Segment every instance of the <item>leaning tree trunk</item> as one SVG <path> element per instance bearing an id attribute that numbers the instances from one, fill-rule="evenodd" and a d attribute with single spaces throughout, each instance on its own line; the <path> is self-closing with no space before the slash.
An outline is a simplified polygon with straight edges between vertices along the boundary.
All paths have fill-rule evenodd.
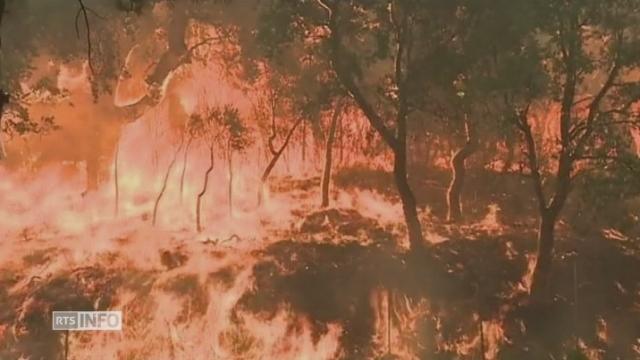
<path id="1" fill-rule="evenodd" d="M 466 172 L 466 161 L 470 156 L 474 154 L 477 148 L 475 140 L 475 136 L 472 130 L 471 126 L 468 122 L 464 124 L 467 136 L 467 140 L 464 146 L 455 153 L 451 160 L 451 166 L 453 174 L 452 179 L 447 194 L 448 213 L 447 216 L 448 221 L 457 222 L 462 219 L 461 195 L 464 187 Z"/>
<path id="2" fill-rule="evenodd" d="M 538 241 L 537 258 L 531 285 L 530 296 L 534 302 L 538 302 L 548 298 L 551 272 L 551 267 L 553 258 L 554 240 L 554 230 L 557 219 L 557 217 L 551 210 L 547 210 L 541 214 L 538 232 Z"/>
<path id="3" fill-rule="evenodd" d="M 212 144 L 209 149 L 210 151 L 210 161 L 209 166 L 205 173 L 203 187 L 201 191 L 197 196 L 196 209 L 196 223 L 198 232 L 202 232 L 201 213 L 201 204 L 203 196 L 205 195 L 207 190 L 210 173 L 211 173 L 214 167 L 214 149 Z"/>
<path id="4" fill-rule="evenodd" d="M 264 187 L 266 186 L 266 182 L 270 174 L 290 142 L 292 136 L 297 128 L 303 121 L 303 119 L 299 119 L 292 127 L 289 131 L 282 145 L 277 151 L 270 146 L 271 151 L 273 156 L 267 167 L 265 169 L 261 177 L 258 193 L 258 206 L 260 206 L 264 199 Z"/>
<path id="5" fill-rule="evenodd" d="M 169 177 L 178 157 L 178 155 L 182 147 L 182 142 L 175 152 L 173 158 L 168 167 L 164 176 L 162 186 L 154 204 L 153 214 L 152 219 L 152 226 L 155 226 L 157 221 L 157 214 L 159 207 L 159 205 L 166 191 L 167 186 Z"/>
<path id="6" fill-rule="evenodd" d="M 184 156 L 182 166 L 180 181 L 180 202 L 182 203 L 183 199 L 184 189 L 185 177 L 187 168 L 189 151 L 192 143 L 193 138 L 190 137 L 185 148 Z"/>
<path id="7" fill-rule="evenodd" d="M 338 122 L 341 116 L 342 108 L 342 104 L 338 104 L 333 114 L 326 143 L 325 154 L 325 161 L 321 184 L 321 207 L 325 208 L 329 206 L 329 191 L 331 176 L 333 152 L 333 148 L 336 136 L 336 131 Z"/>

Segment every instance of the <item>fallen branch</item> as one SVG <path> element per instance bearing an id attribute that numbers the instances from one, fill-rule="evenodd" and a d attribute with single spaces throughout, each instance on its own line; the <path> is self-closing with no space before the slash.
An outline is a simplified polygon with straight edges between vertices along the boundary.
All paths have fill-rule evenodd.
<path id="1" fill-rule="evenodd" d="M 233 241 L 234 240 L 239 241 L 243 240 L 237 235 L 233 233 L 229 238 L 220 240 L 222 239 L 217 238 L 214 240 L 208 238 L 207 240 L 201 242 L 204 244 L 209 245 L 220 245 L 227 242 Z"/>

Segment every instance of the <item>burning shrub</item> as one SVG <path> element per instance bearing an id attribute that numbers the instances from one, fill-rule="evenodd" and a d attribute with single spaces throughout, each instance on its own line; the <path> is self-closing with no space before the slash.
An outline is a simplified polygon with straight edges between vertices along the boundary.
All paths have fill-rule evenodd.
<path id="1" fill-rule="evenodd" d="M 51 311 L 78 311 L 105 310 L 111 305 L 114 295 L 114 288 L 119 281 L 117 273 L 109 272 L 99 267 L 82 267 L 46 279 L 34 278 L 15 290 L 7 304 L 14 309 L 2 320 L 12 324 L 12 331 L 5 333 L 2 340 L 4 346 L 0 347 L 0 358 L 17 358 L 21 356 L 34 359 L 47 358 L 55 358 L 61 354 L 63 350 L 60 337 L 61 333 L 51 330 Z"/>
<path id="2" fill-rule="evenodd" d="M 393 240 L 393 235 L 381 227 L 376 220 L 362 216 L 358 211 L 351 209 L 338 209 L 333 208 L 321 210 L 311 213 L 304 217 L 299 227 L 301 233 L 313 235 L 320 234 L 326 236 L 335 238 L 353 238 L 357 240 L 371 241 L 377 243 L 391 243 Z"/>

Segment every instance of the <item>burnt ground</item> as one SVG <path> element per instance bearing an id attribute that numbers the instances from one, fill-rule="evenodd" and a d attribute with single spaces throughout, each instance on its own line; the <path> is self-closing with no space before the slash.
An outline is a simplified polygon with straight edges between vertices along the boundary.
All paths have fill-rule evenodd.
<path id="1" fill-rule="evenodd" d="M 565 223 L 560 226 L 553 273 L 553 296 L 547 304 L 534 307 L 527 302 L 525 281 L 531 256 L 535 249 L 535 219 L 521 216 L 517 209 L 528 209 L 524 200 L 510 200 L 494 194 L 490 199 L 476 199 L 480 204 L 500 203 L 502 229 L 499 233 L 476 227 L 453 227 L 439 220 L 438 201 L 433 202 L 433 217 L 428 227 L 449 239 L 430 246 L 425 253 L 411 253 L 395 248 L 393 231 L 349 209 L 334 209 L 306 214 L 300 227 L 291 231 L 280 241 L 253 253 L 258 260 L 251 270 L 256 283 L 240 298 L 233 311 L 238 314 L 250 312 L 263 319 L 273 318 L 283 307 L 308 319 L 317 338 L 326 332 L 328 323 L 339 323 L 344 330 L 340 339 L 343 359 L 402 358 L 376 348 L 375 310 L 371 303 L 372 294 L 380 288 L 393 295 L 392 322 L 418 359 L 480 359 L 481 349 L 490 347 L 489 341 L 469 341 L 480 336 L 481 324 L 498 323 L 501 329 L 496 359 L 637 359 L 640 352 L 640 243 L 632 238 L 598 228 L 577 231 Z M 18 273 L 0 270 L 0 359 L 14 359 L 21 355 L 36 359 L 61 359 L 63 351 L 63 337 L 49 330 L 50 310 L 109 308 L 122 290 L 147 293 L 158 275 L 185 266 L 190 255 L 177 248 L 158 250 L 159 263 L 165 266 L 151 272 L 122 267 L 107 256 L 101 262 L 74 269 L 65 269 L 41 278 L 24 278 Z M 183 297 L 190 310 L 181 319 L 186 322 L 205 313 L 210 295 L 202 289 L 196 275 L 181 273 L 162 284 L 162 290 Z M 210 274 L 210 280 L 231 288 L 238 271 L 234 265 Z M 411 307 L 426 301 L 428 311 L 416 319 L 412 328 L 403 328 L 402 320 Z M 22 260 L 24 266 L 35 265 L 56 254 L 55 249 L 45 249 Z M 329 241 L 309 241 L 309 234 L 320 234 Z M 300 330 L 294 323 L 288 331 L 295 337 Z M 438 187 L 420 190 L 421 198 Z M 377 188 L 375 184 L 357 184 L 362 188 Z M 357 177 L 372 182 L 373 176 Z M 471 214 L 481 214 L 479 205 Z M 242 316 L 234 316 L 235 321 L 242 323 Z M 353 239 L 367 239 L 366 245 Z M 8 292 L 20 284 L 20 291 Z"/>
<path id="2" fill-rule="evenodd" d="M 426 255 L 390 254 L 379 246 L 303 244 L 292 241 L 278 243 L 266 249 L 262 255 L 268 259 L 255 266 L 256 288 L 244 296 L 240 308 L 272 317 L 284 302 L 296 311 L 309 317 L 321 333 L 328 322 L 339 322 L 347 330 L 341 339 L 348 359 L 367 358 L 371 355 L 374 313 L 368 300 L 373 289 L 381 287 L 412 300 L 429 299 L 432 311 L 415 330 L 415 345 L 421 359 L 460 359 L 457 350 L 446 350 L 445 344 L 454 344 L 463 336 L 477 336 L 480 321 L 498 320 L 504 324 L 504 343 L 498 355 L 498 359 L 560 359 L 572 352 L 576 337 L 592 352 L 601 354 L 606 359 L 637 359 L 637 340 L 640 336 L 640 315 L 638 306 L 639 276 L 640 263 L 638 250 L 626 244 L 600 238 L 565 243 L 556 260 L 553 301 L 543 307 L 532 307 L 527 302 L 526 294 L 518 289 L 527 270 L 527 254 L 533 250 L 530 241 L 507 236 L 487 237 L 470 241 L 463 239 L 452 240 L 433 246 Z M 574 268 L 579 269 L 574 281 Z M 511 252 L 511 259 L 504 255 Z"/>

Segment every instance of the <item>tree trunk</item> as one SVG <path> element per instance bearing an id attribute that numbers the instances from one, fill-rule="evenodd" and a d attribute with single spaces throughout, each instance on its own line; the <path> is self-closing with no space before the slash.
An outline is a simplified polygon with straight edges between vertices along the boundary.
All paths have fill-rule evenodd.
<path id="1" fill-rule="evenodd" d="M 150 84 L 161 84 L 166 79 L 168 75 L 180 65 L 188 51 L 187 45 L 185 42 L 185 35 L 188 31 L 189 17 L 185 10 L 181 5 L 173 8 L 171 20 L 167 29 L 167 34 L 168 46 L 167 51 L 161 55 L 155 68 L 152 73 L 148 76 L 147 81 Z"/>
<path id="2" fill-rule="evenodd" d="M 9 103 L 11 97 L 2 89 L 0 89 L 0 161 L 4 160 L 7 156 L 6 151 L 4 147 L 2 132 L 3 127 L 2 120 L 5 105 Z M 0 27 L 1 29 L 2 20 L 4 15 L 5 9 L 5 0 L 0 0 Z M 0 49 L 2 45 L 2 40 L 0 37 Z"/>
<path id="3" fill-rule="evenodd" d="M 10 99 L 8 94 L 5 93 L 4 90 L 0 89 L 0 161 L 5 159 L 7 155 L 4 145 L 3 138 L 3 124 L 2 119 L 4 112 L 4 108 L 6 104 L 8 104 Z M 0 7 L 0 11 L 4 11 L 4 2 L 3 0 Z M 0 22 L 1 24 L 2 14 L 0 14 Z"/>
<path id="4" fill-rule="evenodd" d="M 424 248 L 424 238 L 423 238 L 421 225 L 418 217 L 416 200 L 408 182 L 406 162 L 406 153 L 401 149 L 395 151 L 394 170 L 393 170 L 396 186 L 400 196 L 402 204 L 403 212 L 408 231 L 411 248 L 412 251 L 417 251 Z"/>
<path id="5" fill-rule="evenodd" d="M 483 322 L 482 317 L 479 322 L 480 342 L 480 359 L 482 360 L 486 360 L 485 338 Z"/>
<path id="6" fill-rule="evenodd" d="M 193 139 L 190 137 L 185 148 L 184 156 L 183 161 L 180 180 L 180 202 L 182 203 L 183 199 L 184 187 L 185 177 L 187 166 L 188 156 L 191 144 Z"/>
<path id="7" fill-rule="evenodd" d="M 197 231 L 202 233 L 201 212 L 201 206 L 202 198 L 206 193 L 208 185 L 209 176 L 213 169 L 214 165 L 214 150 L 213 145 L 210 145 L 210 161 L 209 166 L 205 173 L 203 187 L 201 191 L 197 196 L 196 209 L 196 217 Z"/>
<path id="8" fill-rule="evenodd" d="M 342 108 L 342 104 L 337 104 L 337 107 L 334 112 L 332 118 L 326 143 L 325 154 L 325 161 L 321 184 L 321 207 L 325 208 L 329 206 L 329 190 L 331 178 L 333 150 L 336 134 L 337 125 L 341 116 Z"/>
<path id="9" fill-rule="evenodd" d="M 551 201 L 548 201 L 544 192 L 543 181 L 539 166 L 537 149 L 531 128 L 527 120 L 527 113 L 523 112 L 520 117 L 518 125 L 524 136 L 534 192 L 538 201 L 540 220 L 538 235 L 538 244 L 536 264 L 533 274 L 530 292 L 530 298 L 533 303 L 540 303 L 549 299 L 550 291 L 551 270 L 554 246 L 554 229 L 559 215 L 569 195 L 571 182 L 571 173 L 573 165 L 573 160 L 569 152 L 566 141 L 562 146 L 559 156 L 555 187 Z M 562 127 L 566 129 L 566 123 L 570 121 L 570 115 L 563 115 L 561 121 L 565 123 Z M 565 129 L 562 136 L 565 140 L 568 135 Z"/>
<path id="10" fill-rule="evenodd" d="M 549 298 L 551 267 L 553 258 L 554 238 L 554 228 L 558 217 L 549 210 L 541 214 L 538 235 L 538 244 L 536 265 L 534 270 L 530 293 L 531 299 L 535 302 L 539 302 Z"/>
<path id="11" fill-rule="evenodd" d="M 464 124 L 467 135 L 467 140 L 464 146 L 455 153 L 451 160 L 451 166 L 453 174 L 452 179 L 447 194 L 448 213 L 447 217 L 448 221 L 457 222 L 462 219 L 462 215 L 461 196 L 464 186 L 466 171 L 466 167 L 465 165 L 467 158 L 474 154 L 477 149 L 475 139 L 471 125 L 468 122 Z"/>
<path id="12" fill-rule="evenodd" d="M 7 156 L 3 139 L 2 126 L 2 113 L 0 108 L 0 161 L 4 160 Z"/>
<path id="13" fill-rule="evenodd" d="M 5 9 L 5 0 L 0 0 L 0 25 L 2 24 L 2 20 L 4 15 Z M 1 40 L 0 43 L 1 45 Z"/>
<path id="14" fill-rule="evenodd" d="M 233 170 L 233 152 L 230 145 L 229 144 L 228 155 L 228 204 L 229 216 L 233 218 L 233 179 L 234 175 Z"/>
<path id="15" fill-rule="evenodd" d="M 567 199 L 570 192 L 571 182 L 571 173 L 573 161 L 567 152 L 563 151 L 560 156 L 554 194 L 548 206 L 540 211 L 540 225 L 538 235 L 538 244 L 536 265 L 534 269 L 530 295 L 533 302 L 541 302 L 550 299 L 550 288 L 551 270 L 553 258 L 554 244 L 554 235 L 555 225 Z"/>
<path id="16" fill-rule="evenodd" d="M 466 159 L 471 155 L 466 146 L 456 152 L 452 158 L 451 162 L 451 166 L 453 174 L 447 194 L 448 213 L 447 220 L 451 222 L 459 222 L 462 218 L 461 194 L 464 186 L 466 173 L 466 169 L 465 165 Z"/>
<path id="17" fill-rule="evenodd" d="M 114 159 L 114 175 L 115 199 L 114 212 L 116 218 L 119 214 L 119 200 L 120 196 L 119 181 L 119 157 L 120 141 L 116 145 L 116 149 Z"/>
<path id="18" fill-rule="evenodd" d="M 178 155 L 182 147 L 182 142 L 178 148 L 175 152 L 173 158 L 168 167 L 165 174 L 163 181 L 161 190 L 158 195 L 154 204 L 153 214 L 152 219 L 152 226 L 155 226 L 157 221 L 157 210 L 158 212 L 160 202 L 162 199 L 166 190 L 169 177 L 178 157 Z"/>
<path id="19" fill-rule="evenodd" d="M 327 8 L 329 19 L 331 54 L 332 66 L 342 84 L 350 94 L 368 120 L 370 124 L 394 153 L 394 167 L 393 172 L 396 184 L 402 204 L 404 217 L 407 227 L 411 249 L 412 253 L 419 254 L 425 247 L 421 226 L 418 216 L 416 200 L 408 182 L 407 169 L 407 118 L 409 114 L 409 106 L 405 84 L 405 75 L 402 70 L 403 56 L 406 51 L 405 43 L 397 47 L 396 62 L 395 60 L 396 74 L 395 79 L 398 86 L 398 112 L 396 116 L 397 127 L 395 131 L 387 126 L 385 120 L 377 111 L 376 107 L 370 102 L 353 77 L 353 73 L 349 64 L 345 62 L 342 49 L 343 45 L 338 22 L 340 6 L 338 2 L 333 2 Z M 403 25 L 405 31 L 409 31 L 407 17 L 405 17 Z M 405 40 L 411 36 L 401 36 Z"/>
<path id="20" fill-rule="evenodd" d="M 339 133 L 338 140 L 339 138 L 339 165 L 341 168 L 344 164 L 344 126 L 343 121 L 341 116 L 338 121 L 339 121 L 339 125 L 338 129 Z"/>
<path id="21" fill-rule="evenodd" d="M 302 155 L 301 153 L 302 158 L 303 170 L 305 170 L 306 162 L 306 158 L 307 138 L 307 134 L 306 123 L 303 123 L 302 130 Z"/>
<path id="22" fill-rule="evenodd" d="M 261 180 L 259 185 L 258 200 L 258 206 L 260 206 L 264 199 L 264 187 L 266 186 L 266 182 L 270 174 L 280 158 L 287 147 L 291 139 L 293 134 L 297 128 L 303 121 L 302 119 L 299 119 L 292 127 L 286 137 L 282 145 L 278 150 L 272 149 L 271 150 L 273 156 L 267 167 L 265 169 L 261 177 Z"/>

